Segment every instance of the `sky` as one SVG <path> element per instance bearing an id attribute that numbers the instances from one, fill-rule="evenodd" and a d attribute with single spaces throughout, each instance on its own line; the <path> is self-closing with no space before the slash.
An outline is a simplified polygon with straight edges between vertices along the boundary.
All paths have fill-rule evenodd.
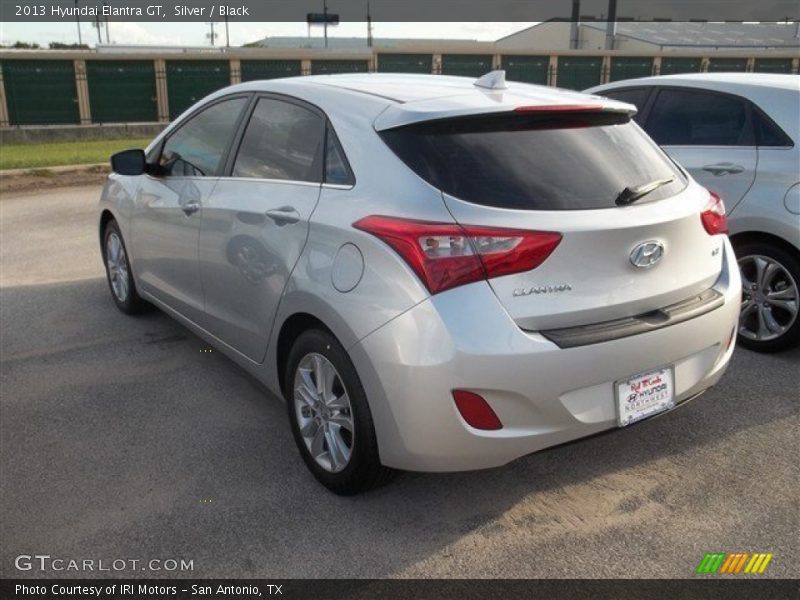
<path id="1" fill-rule="evenodd" d="M 444 38 L 459 38 L 491 41 L 527 27 L 535 23 L 509 22 L 463 22 L 441 23 L 417 22 L 413 23 L 377 22 L 373 24 L 373 37 Z M 210 45 L 207 37 L 210 27 L 205 23 L 180 23 L 110 22 L 109 27 L 112 43 L 124 45 L 131 44 L 194 46 Z M 77 23 L 10 23 L 0 22 L 0 43 L 7 45 L 16 41 L 35 42 L 43 46 L 50 42 L 78 43 Z M 269 23 L 230 23 L 230 46 L 238 46 L 270 36 L 306 36 L 308 32 L 305 22 L 273 22 Z M 348 22 L 329 28 L 329 36 L 356 37 L 366 37 L 366 23 Z M 97 44 L 97 31 L 90 22 L 80 23 L 83 42 L 92 45 Z M 223 23 L 217 23 L 215 27 L 218 36 L 217 45 L 225 45 Z M 322 28 L 314 27 L 311 36 L 319 37 L 323 36 Z M 102 39 L 105 43 L 105 30 Z"/>

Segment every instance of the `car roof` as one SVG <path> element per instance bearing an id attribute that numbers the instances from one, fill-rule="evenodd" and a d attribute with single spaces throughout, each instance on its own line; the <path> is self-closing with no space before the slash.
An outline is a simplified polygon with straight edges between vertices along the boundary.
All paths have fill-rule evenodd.
<path id="1" fill-rule="evenodd" d="M 508 82 L 504 88 L 492 89 L 476 86 L 476 78 L 437 75 L 369 73 L 308 76 L 246 83 L 227 90 L 272 91 L 291 93 L 311 102 L 324 90 L 329 93 L 340 94 L 342 102 L 334 110 L 358 110 L 358 102 L 345 102 L 360 95 L 369 100 L 383 102 L 384 109 L 374 122 L 375 130 L 382 130 L 422 121 L 478 114 L 486 114 L 511 111 L 524 107 L 528 109 L 562 107 L 569 109 L 591 106 L 604 110 L 634 114 L 636 109 L 633 105 L 598 97 L 593 98 L 583 93 L 524 83 Z"/>
<path id="2" fill-rule="evenodd" d="M 696 73 L 656 76 L 624 80 L 593 87 L 585 92 L 592 93 L 598 90 L 612 89 L 618 87 L 630 87 L 636 84 L 661 85 L 670 84 L 721 90 L 729 89 L 733 91 L 744 87 L 782 89 L 798 91 L 800 87 L 800 75 L 784 74 L 752 73 Z"/>

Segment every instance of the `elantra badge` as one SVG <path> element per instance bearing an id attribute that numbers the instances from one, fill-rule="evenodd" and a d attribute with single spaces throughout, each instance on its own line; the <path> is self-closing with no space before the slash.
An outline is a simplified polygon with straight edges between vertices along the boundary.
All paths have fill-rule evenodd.
<path id="1" fill-rule="evenodd" d="M 630 261 L 632 265 L 638 268 L 645 269 L 651 268 L 657 264 L 663 257 L 665 249 L 664 244 L 658 241 L 647 241 L 636 246 L 630 254 Z"/>
<path id="2" fill-rule="evenodd" d="M 513 297 L 520 297 L 534 295 L 559 293 L 572 291 L 572 286 L 569 284 L 562 284 L 558 285 L 545 285 L 528 288 L 520 288 L 513 290 Z"/>

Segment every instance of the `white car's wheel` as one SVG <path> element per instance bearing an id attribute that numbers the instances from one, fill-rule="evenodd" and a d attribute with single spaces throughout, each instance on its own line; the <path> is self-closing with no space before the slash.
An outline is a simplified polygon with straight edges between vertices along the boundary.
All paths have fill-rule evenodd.
<path id="1" fill-rule="evenodd" d="M 738 333 L 739 342 L 744 348 L 764 352 L 775 352 L 795 346 L 800 342 L 800 318 L 798 311 L 800 304 L 800 261 L 788 251 L 777 246 L 759 243 L 745 243 L 736 248 L 743 286 L 742 305 Z"/>

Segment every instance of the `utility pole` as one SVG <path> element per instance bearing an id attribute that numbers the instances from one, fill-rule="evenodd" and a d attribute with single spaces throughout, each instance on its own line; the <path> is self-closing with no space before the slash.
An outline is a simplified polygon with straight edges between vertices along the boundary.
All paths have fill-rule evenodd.
<path id="1" fill-rule="evenodd" d="M 109 18 L 107 15 L 105 18 L 106 42 L 106 43 L 110 45 L 110 41 L 109 24 Z M 106 4 L 104 1 L 103 5 L 106 6 Z"/>
<path id="2" fill-rule="evenodd" d="M 327 5 L 327 0 L 323 0 L 324 27 L 324 45 L 327 50 L 328 46 L 328 39 L 327 30 L 328 26 L 327 17 L 328 12 Z"/>
<path id="3" fill-rule="evenodd" d="M 229 22 L 227 14 L 226 13 L 225 20 L 225 27 L 226 43 L 226 47 L 230 47 L 229 32 Z"/>
<path id="4" fill-rule="evenodd" d="M 367 0 L 367 43 L 370 49 L 373 45 L 372 24 L 370 8 L 370 0 Z"/>
<path id="5" fill-rule="evenodd" d="M 95 18 L 95 22 L 94 25 L 97 30 L 98 41 L 98 45 L 102 44 L 102 31 L 101 26 L 100 17 L 98 14 Z"/>
<path id="6" fill-rule="evenodd" d="M 580 35 L 579 25 L 580 17 L 580 0 L 573 0 L 572 3 L 571 28 L 569 49 L 578 49 L 580 45 L 579 37 Z"/>
<path id="7" fill-rule="evenodd" d="M 80 23 L 80 16 L 78 10 L 78 0 L 75 0 L 76 15 L 76 19 L 78 36 L 78 42 L 81 47 L 82 45 L 82 37 Z"/>
<path id="8" fill-rule="evenodd" d="M 215 44 L 216 34 L 214 30 L 214 22 L 209 22 L 210 28 L 210 33 L 206 34 L 206 38 L 210 40 L 212 46 L 216 45 Z"/>
<path id="9" fill-rule="evenodd" d="M 616 34 L 617 25 L 616 21 L 617 17 L 617 0 L 609 0 L 608 17 L 606 33 L 606 38 L 605 49 L 613 51 Z"/>

